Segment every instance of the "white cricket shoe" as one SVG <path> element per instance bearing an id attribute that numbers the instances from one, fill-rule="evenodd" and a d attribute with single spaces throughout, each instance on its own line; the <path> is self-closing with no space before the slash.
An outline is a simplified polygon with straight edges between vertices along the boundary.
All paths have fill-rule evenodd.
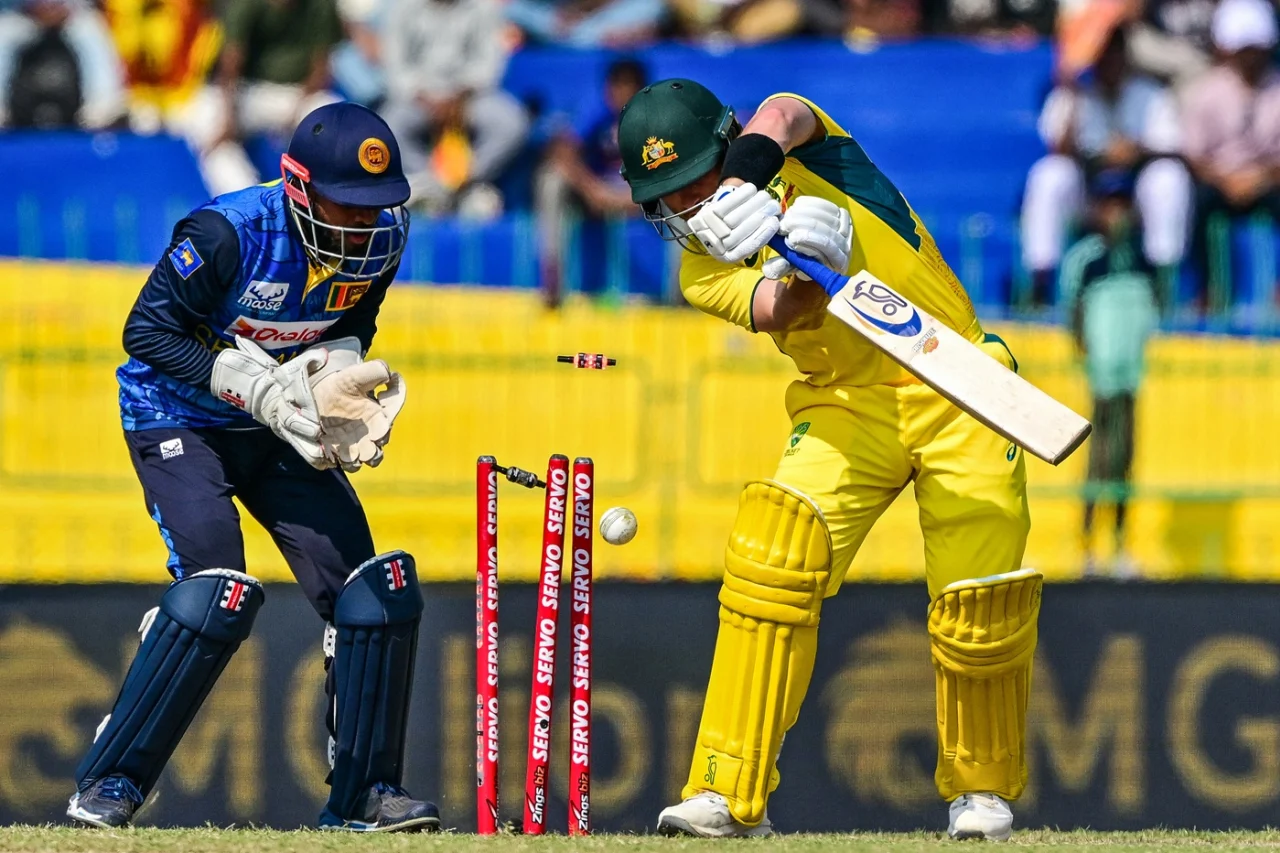
<path id="1" fill-rule="evenodd" d="M 754 827 L 748 827 L 738 822 L 731 816 L 726 798 L 714 792 L 700 792 L 678 804 L 664 809 L 660 814 L 657 828 L 660 834 L 667 836 L 686 835 L 710 838 L 729 837 L 765 837 L 772 834 L 772 825 L 766 814 L 760 824 Z"/>
<path id="2" fill-rule="evenodd" d="M 987 793 L 963 794 L 950 804 L 948 836 L 957 840 L 976 839 L 998 841 L 1006 841 L 1010 838 L 1013 819 L 1011 810 L 1007 802 L 998 795 Z"/>

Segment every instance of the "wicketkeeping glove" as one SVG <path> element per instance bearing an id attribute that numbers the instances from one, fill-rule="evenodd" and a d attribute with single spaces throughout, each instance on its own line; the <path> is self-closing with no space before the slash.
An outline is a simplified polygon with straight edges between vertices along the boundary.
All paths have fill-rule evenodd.
<path id="1" fill-rule="evenodd" d="M 305 352 L 282 365 L 247 337 L 236 337 L 235 347 L 224 350 L 216 357 L 210 382 L 211 391 L 216 397 L 250 414 L 289 444 L 314 468 L 323 469 L 333 467 L 319 441 L 321 430 L 320 418 L 308 378 L 323 366 L 326 356 L 324 352 Z"/>
<path id="2" fill-rule="evenodd" d="M 385 361 L 377 359 L 366 362 L 361 359 L 359 340 L 353 338 L 345 338 L 322 345 L 329 352 L 325 367 L 310 378 L 312 392 L 315 398 L 321 429 L 321 441 L 327 454 L 350 473 L 365 465 L 376 467 L 383 459 L 383 447 L 389 440 L 391 427 L 404 405 L 406 389 L 402 377 L 389 369 Z M 378 388 L 385 385 L 386 389 L 374 395 Z"/>
<path id="3" fill-rule="evenodd" d="M 765 190 L 756 188 L 753 184 L 747 183 L 732 187 L 723 187 L 687 221 L 695 235 L 712 256 L 724 262 L 736 263 L 761 250 L 779 230 L 781 209 L 779 202 Z"/>
<path id="4" fill-rule="evenodd" d="M 818 259 L 823 265 L 841 274 L 846 274 L 852 247 L 852 226 L 848 210 L 822 198 L 814 196 L 800 196 L 789 208 L 780 220 L 780 231 L 785 237 L 787 245 L 799 253 Z M 761 270 L 767 278 L 778 280 L 796 272 L 795 268 L 782 257 L 775 256 L 765 262 Z"/>

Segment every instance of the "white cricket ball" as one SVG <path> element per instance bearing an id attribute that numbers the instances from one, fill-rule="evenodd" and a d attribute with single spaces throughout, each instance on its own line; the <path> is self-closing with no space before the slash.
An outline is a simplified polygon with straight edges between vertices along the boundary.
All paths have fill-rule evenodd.
<path id="1" fill-rule="evenodd" d="M 631 510 L 621 507 L 614 507 L 607 510 L 600 518 L 599 527 L 600 534 L 607 543 L 614 545 L 624 545 L 630 542 L 636 535 L 638 526 L 637 518 Z"/>

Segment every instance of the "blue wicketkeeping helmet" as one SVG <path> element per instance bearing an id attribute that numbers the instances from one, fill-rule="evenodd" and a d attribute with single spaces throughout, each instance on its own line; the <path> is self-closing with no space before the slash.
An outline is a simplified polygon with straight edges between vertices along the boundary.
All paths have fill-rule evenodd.
<path id="1" fill-rule="evenodd" d="M 343 102 L 324 106 L 308 114 L 295 129 L 286 154 L 282 155 L 281 166 L 286 195 L 305 248 L 312 262 L 326 271 L 362 280 L 374 279 L 398 263 L 407 239 L 409 216 L 404 207 L 410 195 L 398 144 L 388 125 L 376 113 L 361 105 Z M 312 208 L 312 193 L 339 205 L 384 211 L 373 227 L 356 228 L 333 225 L 320 219 Z"/>

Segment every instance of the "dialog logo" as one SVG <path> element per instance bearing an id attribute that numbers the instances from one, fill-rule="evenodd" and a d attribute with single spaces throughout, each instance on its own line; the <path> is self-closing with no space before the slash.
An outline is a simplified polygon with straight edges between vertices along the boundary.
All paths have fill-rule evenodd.
<path id="1" fill-rule="evenodd" d="M 276 322 L 240 316 L 224 330 L 224 334 L 230 337 L 246 337 L 258 344 L 265 350 L 278 350 L 298 346 L 304 346 L 314 343 L 335 320 L 326 320 L 291 322 Z"/>

